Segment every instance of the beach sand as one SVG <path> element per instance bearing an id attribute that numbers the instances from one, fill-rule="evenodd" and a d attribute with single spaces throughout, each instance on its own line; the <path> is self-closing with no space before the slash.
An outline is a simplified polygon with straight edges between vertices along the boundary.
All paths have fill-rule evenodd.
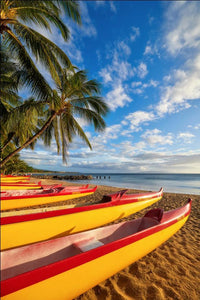
<path id="1" fill-rule="evenodd" d="M 158 248 L 138 261 L 127 267 L 108 279 L 76 298 L 75 300 L 128 300 L 132 299 L 139 300 L 200 300 L 200 195 L 192 195 L 169 193 L 165 193 L 161 200 L 150 207 L 143 210 L 123 220 L 140 217 L 149 209 L 159 207 L 165 210 L 170 210 L 178 207 L 184 205 L 189 198 L 193 199 L 192 206 L 192 212 L 186 224 L 171 238 Z M 82 203 L 97 202 L 101 201 L 103 195 L 113 193 L 122 189 L 106 186 L 98 186 L 95 194 L 81 198 L 68 201 L 63 201 L 62 205 L 78 202 Z M 63 181 L 42 179 L 42 184 L 52 184 L 61 183 L 66 186 L 69 185 L 82 185 Z M 129 189 L 128 193 L 138 192 L 138 190 L 133 190 Z M 37 182 L 38 180 L 31 178 L 31 181 Z"/>

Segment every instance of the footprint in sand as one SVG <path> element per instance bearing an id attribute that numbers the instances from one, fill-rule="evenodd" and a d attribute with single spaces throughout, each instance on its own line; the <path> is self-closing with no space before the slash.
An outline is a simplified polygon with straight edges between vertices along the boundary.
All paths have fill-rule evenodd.
<path id="1" fill-rule="evenodd" d="M 154 285 L 152 285 L 148 287 L 147 290 L 146 299 L 151 300 L 166 300 L 164 293 L 162 289 Z"/>

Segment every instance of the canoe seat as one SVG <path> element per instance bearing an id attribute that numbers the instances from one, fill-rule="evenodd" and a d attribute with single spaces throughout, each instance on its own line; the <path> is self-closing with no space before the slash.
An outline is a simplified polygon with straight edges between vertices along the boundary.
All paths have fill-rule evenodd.
<path id="1" fill-rule="evenodd" d="M 104 245 L 102 242 L 94 238 L 89 238 L 89 239 L 78 241 L 72 244 L 74 245 L 74 246 L 80 250 L 82 251 L 80 252 L 85 252 L 90 250 L 101 246 Z"/>
<path id="2" fill-rule="evenodd" d="M 147 212 L 142 219 L 140 225 L 139 223 L 138 231 L 141 231 L 154 226 L 160 224 L 163 214 L 163 210 L 158 208 L 159 209 L 153 209 Z"/>

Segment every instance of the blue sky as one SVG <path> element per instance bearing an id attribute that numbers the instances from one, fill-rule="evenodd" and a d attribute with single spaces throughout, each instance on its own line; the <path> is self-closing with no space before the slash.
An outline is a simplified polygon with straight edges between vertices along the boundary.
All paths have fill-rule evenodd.
<path id="1" fill-rule="evenodd" d="M 80 1 L 83 26 L 81 28 L 71 22 L 64 16 L 63 17 L 71 32 L 71 38 L 68 44 L 64 42 L 59 32 L 54 27 L 51 33 L 38 29 L 42 33 L 58 44 L 69 56 L 72 62 L 81 69 L 87 69 L 89 79 L 97 79 L 102 85 L 102 95 L 110 108 L 110 112 L 106 117 L 107 129 L 102 133 L 94 132 L 93 128 L 80 120 L 90 140 L 93 147 L 92 151 L 77 137 L 70 146 L 67 165 L 63 164 L 61 156 L 56 155 L 56 145 L 54 141 L 49 149 L 43 146 L 42 141 L 38 141 L 34 151 L 26 149 L 21 152 L 21 158 L 34 167 L 47 170 L 83 172 L 87 173 L 100 172 L 120 172 L 124 173 L 147 172 L 200 173 L 200 17 L 200 3 L 196 1 Z M 46 78 L 50 80 L 49 74 L 39 66 Z"/>

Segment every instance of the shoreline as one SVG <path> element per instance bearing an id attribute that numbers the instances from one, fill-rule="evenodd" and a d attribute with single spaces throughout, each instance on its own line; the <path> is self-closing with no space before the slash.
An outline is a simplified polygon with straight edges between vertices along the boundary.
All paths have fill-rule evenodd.
<path id="1" fill-rule="evenodd" d="M 68 181 L 72 182 L 76 184 L 86 184 L 88 183 L 96 185 L 105 185 L 111 187 L 117 187 L 122 189 L 126 188 L 129 189 L 150 190 L 156 190 L 163 186 L 165 187 L 165 191 L 170 193 L 189 194 L 196 195 L 200 195 L 200 174 L 137 174 L 122 174 L 122 177 L 119 173 L 117 174 L 100 174 L 70 175 L 63 176 L 57 175 L 44 175 L 37 177 L 43 179 L 47 179 Z"/>
<path id="2" fill-rule="evenodd" d="M 200 195 L 195 195 L 175 193 L 164 193 L 163 198 L 158 202 L 147 208 L 129 217 L 122 219 L 122 221 L 143 216 L 145 212 L 153 208 L 159 207 L 168 210 L 174 209 L 185 204 L 188 198 L 192 198 L 192 210 L 189 218 L 185 225 L 171 238 L 155 250 L 136 262 L 128 266 L 124 269 L 73 300 L 132 300 L 169 300 L 195 300 L 200 299 L 200 268 L 198 269 L 200 262 L 200 248 L 198 244 L 200 237 Z M 98 185 L 96 192 L 92 195 L 65 201 L 56 204 L 54 207 L 60 208 L 64 205 L 75 203 L 89 203 L 101 201 L 103 195 L 112 193 L 124 189 L 110 186 Z M 83 183 L 66 182 L 62 180 L 42 179 L 30 178 L 31 182 L 36 182 L 40 181 L 44 184 L 62 184 L 63 186 L 76 185 L 82 185 Z M 141 190 L 129 189 L 127 193 L 142 192 Z M 88 180 L 89 186 L 93 186 Z"/>

